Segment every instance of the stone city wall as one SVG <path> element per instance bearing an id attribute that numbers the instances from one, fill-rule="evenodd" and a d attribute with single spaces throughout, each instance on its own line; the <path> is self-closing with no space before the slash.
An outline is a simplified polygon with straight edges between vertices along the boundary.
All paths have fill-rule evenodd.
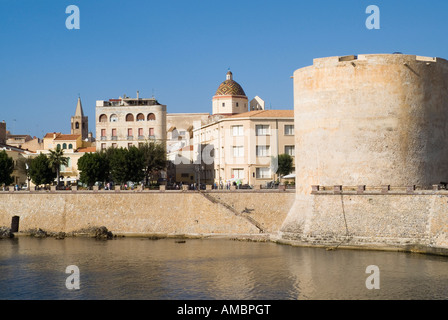
<path id="1" fill-rule="evenodd" d="M 346 190 L 338 185 L 334 189 L 315 189 L 311 195 L 297 195 L 296 200 L 278 235 L 278 241 L 298 245 L 321 246 L 329 248 L 343 247 L 354 248 L 385 249 L 442 254 L 446 255 L 448 251 L 448 190 L 411 190 L 407 188 L 389 188 L 383 187 L 354 189 Z"/>
<path id="2" fill-rule="evenodd" d="M 423 252 L 448 255 L 448 190 L 421 190 L 417 188 L 371 187 L 358 188 L 352 187 L 315 187 L 311 195 L 299 195 L 290 191 L 218 191 L 196 192 L 168 191 L 162 192 L 104 191 L 8 192 L 0 192 L 0 226 L 10 226 L 14 215 L 20 216 L 19 231 L 40 228 L 48 232 L 67 232 L 78 231 L 88 227 L 105 226 L 115 234 L 132 235 L 239 236 L 257 235 L 275 242 L 294 245 L 333 248 L 356 248 Z"/>
<path id="3" fill-rule="evenodd" d="M 267 192 L 251 190 L 247 192 L 239 190 L 235 191 L 184 192 L 180 191 L 142 191 L 138 192 L 130 191 L 78 191 L 0 192 L 0 226 L 11 226 L 12 216 L 20 216 L 19 231 L 40 228 L 48 232 L 71 232 L 94 226 L 105 226 L 115 234 L 147 234 L 200 235 L 214 234 L 219 235 L 268 234 L 279 229 L 294 201 L 294 191 L 273 191 Z"/>

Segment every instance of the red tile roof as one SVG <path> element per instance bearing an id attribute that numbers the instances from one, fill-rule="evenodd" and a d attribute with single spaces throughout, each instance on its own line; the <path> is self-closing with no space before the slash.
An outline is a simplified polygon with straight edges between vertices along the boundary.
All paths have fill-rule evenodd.
<path id="1" fill-rule="evenodd" d="M 253 118 L 293 118 L 294 116 L 294 110 L 254 110 L 256 111 L 251 111 L 234 115 L 227 117 L 228 118 L 248 118 L 246 117 Z"/>
<path id="2" fill-rule="evenodd" d="M 83 147 L 85 148 L 81 148 L 77 149 L 77 152 L 84 152 L 91 153 L 96 152 L 96 147 Z"/>

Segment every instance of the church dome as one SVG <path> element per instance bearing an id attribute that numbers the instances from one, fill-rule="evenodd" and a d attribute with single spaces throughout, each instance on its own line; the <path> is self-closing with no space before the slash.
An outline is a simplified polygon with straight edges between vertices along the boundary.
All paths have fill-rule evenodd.
<path id="1" fill-rule="evenodd" d="M 233 80 L 233 76 L 231 71 L 228 71 L 226 76 L 226 80 L 220 84 L 215 94 L 215 96 L 223 95 L 228 96 L 246 96 L 246 95 L 243 89 L 240 84 Z"/>

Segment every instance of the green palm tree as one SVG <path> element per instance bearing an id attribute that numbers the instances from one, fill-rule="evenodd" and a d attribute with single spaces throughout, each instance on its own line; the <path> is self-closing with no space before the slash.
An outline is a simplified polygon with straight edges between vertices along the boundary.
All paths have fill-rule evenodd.
<path id="1" fill-rule="evenodd" d="M 68 162 L 69 158 L 64 156 L 63 150 L 62 150 L 59 145 L 55 150 L 50 150 L 49 159 L 49 164 L 52 169 L 56 172 L 57 184 L 57 186 L 59 186 L 60 180 L 60 166 L 63 165 L 68 165 Z"/>

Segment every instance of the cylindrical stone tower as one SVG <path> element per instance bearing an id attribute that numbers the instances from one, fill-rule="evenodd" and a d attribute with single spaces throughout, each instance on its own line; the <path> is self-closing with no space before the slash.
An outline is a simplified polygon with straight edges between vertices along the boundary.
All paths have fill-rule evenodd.
<path id="1" fill-rule="evenodd" d="M 365 55 L 315 59 L 312 66 L 299 69 L 294 72 L 294 81 L 296 188 L 298 194 L 310 194 L 312 185 L 343 185 L 350 186 L 363 185 L 378 186 L 382 185 L 401 186 L 417 185 L 428 186 L 448 180 L 448 61 L 443 59 L 397 54 L 373 54 Z"/>

